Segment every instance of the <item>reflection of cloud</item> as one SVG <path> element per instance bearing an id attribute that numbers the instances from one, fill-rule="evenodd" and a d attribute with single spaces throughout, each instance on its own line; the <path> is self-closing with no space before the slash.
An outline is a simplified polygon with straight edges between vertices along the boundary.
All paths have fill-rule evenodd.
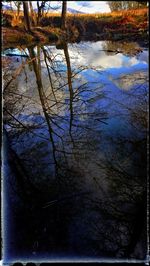
<path id="1" fill-rule="evenodd" d="M 132 57 L 128 60 L 127 60 L 125 65 L 123 66 L 132 66 L 138 64 L 139 62 L 135 57 Z"/>
<path id="2" fill-rule="evenodd" d="M 134 86 L 134 84 L 139 84 L 140 80 L 144 81 L 143 73 L 140 75 L 141 69 L 146 70 L 147 68 L 146 58 L 148 58 L 148 52 L 146 51 L 143 53 L 144 57 L 142 57 L 142 52 L 140 58 L 137 56 L 127 56 L 120 53 L 116 54 L 109 54 L 103 51 L 103 41 L 97 42 L 88 42 L 86 43 L 82 42 L 79 44 L 68 44 L 68 48 L 70 59 L 72 70 L 81 68 L 81 66 L 89 68 L 86 73 L 89 77 L 88 80 L 91 82 L 96 82 L 99 78 L 99 73 L 97 77 L 95 72 L 92 68 L 102 70 L 104 71 L 101 77 L 102 82 L 102 77 L 113 81 L 114 84 L 123 89 L 127 90 Z M 59 66 L 62 70 L 66 70 L 66 67 L 63 50 L 57 50 L 54 46 L 51 52 L 55 55 L 59 54 L 55 59 L 59 61 Z M 122 78 L 118 81 L 119 76 Z M 84 77 L 86 76 L 84 72 Z M 91 67 L 91 71 L 90 70 Z M 87 75 L 86 78 L 87 79 Z"/>
<path id="3" fill-rule="evenodd" d="M 139 71 L 134 73 L 121 76 L 119 78 L 115 80 L 113 80 L 113 83 L 117 85 L 120 88 L 124 90 L 128 90 L 136 85 L 144 84 L 146 81 L 147 76 L 147 72 L 146 72 Z"/>
<path id="4" fill-rule="evenodd" d="M 148 56 L 147 51 L 144 51 L 137 56 L 138 60 L 143 61 L 148 64 Z"/>
<path id="5" fill-rule="evenodd" d="M 69 46 L 69 52 L 70 56 L 72 59 L 73 64 L 78 65 L 84 65 L 96 67 L 101 67 L 105 69 L 108 68 L 113 68 L 130 67 L 136 65 L 142 61 L 142 63 L 145 63 L 145 59 L 144 61 L 140 60 L 138 60 L 138 57 L 134 56 L 135 57 L 126 56 L 120 53 L 111 55 L 106 54 L 103 50 L 103 43 L 104 42 L 100 41 L 95 43 L 85 44 L 83 43 L 78 46 L 73 45 Z"/>
<path id="6" fill-rule="evenodd" d="M 116 54 L 108 54 L 103 51 L 103 41 L 100 41 L 96 42 L 92 42 L 94 43 L 89 42 L 85 43 L 75 44 L 68 45 L 68 49 L 71 63 L 71 66 L 77 68 L 80 66 L 95 67 L 98 69 L 104 69 L 112 71 L 111 69 L 116 69 L 115 72 L 116 74 L 119 73 L 119 69 L 126 72 L 126 69 L 128 69 L 133 66 L 137 66 L 138 70 L 141 67 L 146 67 L 147 65 L 146 61 L 148 60 L 148 52 L 146 51 L 139 56 L 127 56 L 120 53 Z M 59 54 L 56 58 L 59 62 L 59 65 L 60 63 L 62 68 L 64 64 L 63 61 L 64 54 L 63 50 L 59 50 L 59 51 L 53 46 L 52 52 L 54 55 Z"/>

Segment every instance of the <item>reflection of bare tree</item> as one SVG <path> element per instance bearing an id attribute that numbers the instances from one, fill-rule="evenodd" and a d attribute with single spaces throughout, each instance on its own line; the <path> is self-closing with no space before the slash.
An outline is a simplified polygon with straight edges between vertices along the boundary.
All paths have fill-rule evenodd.
<path id="1" fill-rule="evenodd" d="M 69 55 L 68 50 L 67 43 L 63 43 L 63 47 L 66 61 L 67 67 L 67 68 L 68 84 L 70 96 L 70 133 L 71 131 L 72 126 L 73 114 L 73 98 L 74 92 L 73 94 L 72 80 L 72 76 L 71 67 Z"/>
<path id="2" fill-rule="evenodd" d="M 32 62 L 34 70 L 36 77 L 37 84 L 38 88 L 39 94 L 40 99 L 43 111 L 48 127 L 49 135 L 50 139 L 53 149 L 52 148 L 53 153 L 53 156 L 56 168 L 56 173 L 57 171 L 57 166 L 56 153 L 56 149 L 54 140 L 53 136 L 54 132 L 53 133 L 52 127 L 50 122 L 50 118 L 47 112 L 47 108 L 46 103 L 47 105 L 47 100 L 45 95 L 42 83 L 41 74 L 40 54 L 40 52 L 39 47 L 38 49 L 38 53 L 39 51 L 38 58 L 38 64 L 36 60 L 36 59 Z M 32 48 L 28 48 L 31 59 L 36 58 L 35 55 L 34 50 Z"/>
<path id="3" fill-rule="evenodd" d="M 145 84 L 140 85 L 140 94 L 138 94 L 138 87 L 128 94 L 132 103 L 129 108 L 126 104 L 117 102 L 129 111 L 128 115 L 127 125 L 130 125 L 134 133 L 128 137 L 118 134 L 117 139 L 115 136 L 111 136 L 107 139 L 113 144 L 114 149 L 108 157 L 107 151 L 104 158 L 104 159 L 96 163 L 101 170 L 104 169 L 107 173 L 107 177 L 110 181 L 109 192 L 102 191 L 102 198 L 94 198 L 94 209 L 98 210 L 104 220 L 102 225 L 95 224 L 94 229 L 99 234 L 94 241 L 101 241 L 101 237 L 104 237 L 105 241 L 102 249 L 112 252 L 114 249 L 113 257 L 115 253 L 119 257 L 135 257 L 135 252 L 139 252 L 138 247 L 140 241 L 140 247 L 142 255 L 139 255 L 144 259 L 146 255 L 146 211 L 147 193 L 146 189 L 147 181 L 147 164 L 146 143 L 147 125 L 145 122 L 146 118 L 146 108 L 147 104 L 145 101 L 147 98 Z M 99 180 L 95 178 L 95 182 L 100 186 Z M 108 235 L 104 235 L 107 229 Z M 105 228 L 103 223 L 107 224 Z M 127 98 L 128 93 L 126 93 Z M 116 240 L 116 235 L 118 236 Z"/>
<path id="4" fill-rule="evenodd" d="M 49 66 L 47 61 L 48 57 L 47 51 L 43 48 L 42 49 L 44 56 L 44 58 L 47 69 L 49 79 L 52 91 L 55 101 L 57 102 L 56 96 L 55 95 L 53 83 L 50 71 Z"/>
<path id="5" fill-rule="evenodd" d="M 35 251 L 60 252 L 67 254 L 73 253 L 78 255 L 115 257 L 139 257 L 134 253 L 140 239 L 145 243 L 145 236 L 143 237 L 145 225 L 146 179 L 146 117 L 147 96 L 143 89 L 145 85 L 141 84 L 138 95 L 138 89 L 122 92 L 122 102 L 116 98 L 111 99 L 103 90 L 100 81 L 89 84 L 84 80 L 82 80 L 83 65 L 77 70 L 71 67 L 71 58 L 69 54 L 68 44 L 62 43 L 63 53 L 53 54 L 50 47 L 29 48 L 30 61 L 30 69 L 26 68 L 27 84 L 30 82 L 29 75 L 33 68 L 36 83 L 34 95 L 30 97 L 30 92 L 22 95 L 17 86 L 17 79 L 8 85 L 5 92 L 5 125 L 10 139 L 14 145 L 14 149 L 26 143 L 28 147 L 22 151 L 21 158 L 29 175 L 35 177 L 33 184 L 39 187 L 40 193 L 36 192 L 32 205 L 32 210 L 29 215 L 30 227 L 26 217 L 27 230 L 31 235 L 30 248 Z M 120 130 L 123 121 L 125 130 L 128 126 L 132 133 L 128 135 Z M 28 116 L 23 119 L 19 113 L 27 113 L 24 104 L 29 110 Z M 112 120 L 116 122 L 116 134 L 113 134 Z M 32 189 L 28 183 L 28 191 L 27 195 L 32 195 Z M 57 59 L 57 55 L 61 56 L 61 66 Z M 27 178 L 23 175 L 23 182 L 27 183 Z M 34 142 L 34 146 L 29 147 L 28 143 Z M 51 175 L 55 166 L 55 176 Z M 48 179 L 43 180 L 47 173 Z M 145 255 L 144 250 L 141 257 Z M 47 83 L 44 82 L 47 76 Z M 36 98 L 36 91 L 39 98 Z M 14 86 L 11 91 L 10 86 Z M 103 104 L 107 106 L 102 108 Z"/>
<path id="6" fill-rule="evenodd" d="M 138 173 L 135 170 L 138 166 L 132 162 L 132 172 L 134 168 L 134 173 L 131 175 L 131 170 L 127 164 L 126 160 L 131 161 L 134 155 L 125 154 L 126 155 L 123 161 L 117 163 L 117 157 L 114 164 L 113 158 L 112 160 L 105 160 L 98 164 L 99 168 L 107 170 L 107 175 L 110 180 L 109 194 L 103 192 L 103 199 L 94 199 L 94 208 L 99 209 L 99 211 L 102 215 L 105 220 L 109 222 L 111 220 L 108 231 L 112 235 L 105 236 L 106 242 L 108 238 L 111 246 L 114 242 L 116 246 L 111 249 L 119 256 L 129 257 L 133 253 L 138 242 L 140 238 L 142 238 L 143 231 L 146 225 L 146 179 L 146 169 L 144 169 L 144 161 L 143 164 L 143 177 L 142 173 Z M 107 228 L 97 226 L 97 233 L 101 234 L 105 234 Z M 106 250 L 110 248 L 109 245 L 104 245 L 104 249 Z M 124 145 L 124 140 L 122 140 L 122 148 Z M 117 242 L 115 239 L 117 234 L 118 236 Z M 135 150 L 134 154 L 137 154 L 137 151 Z M 119 226 L 116 228 L 116 224 Z M 145 242 L 144 245 L 146 244 L 146 239 Z"/>

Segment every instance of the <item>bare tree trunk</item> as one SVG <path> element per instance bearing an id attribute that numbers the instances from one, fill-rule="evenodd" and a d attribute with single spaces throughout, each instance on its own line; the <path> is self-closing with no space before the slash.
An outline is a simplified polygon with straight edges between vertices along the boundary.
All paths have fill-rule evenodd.
<path id="1" fill-rule="evenodd" d="M 57 102 L 57 99 L 54 92 L 54 88 L 51 75 L 49 67 L 47 62 L 47 58 L 46 49 L 45 51 L 43 47 L 42 50 L 44 55 L 44 59 L 47 69 L 50 83 L 53 95 L 56 102 Z"/>
<path id="2" fill-rule="evenodd" d="M 65 30 L 66 28 L 66 20 L 67 6 L 67 1 L 63 1 L 62 6 L 61 22 L 61 26 L 62 30 Z"/>
<path id="3" fill-rule="evenodd" d="M 35 14 L 33 8 L 31 0 L 30 2 L 29 0 L 30 12 L 32 19 L 32 25 L 35 26 L 36 24 L 35 18 Z"/>
<path id="4" fill-rule="evenodd" d="M 40 8 L 38 0 L 37 3 L 37 25 L 39 25 L 39 21 L 40 13 Z"/>
<path id="5" fill-rule="evenodd" d="M 25 26 L 26 30 L 30 32 L 31 30 L 30 21 L 29 14 L 28 1 L 23 1 L 24 16 L 24 18 Z"/>
<path id="6" fill-rule="evenodd" d="M 39 23 L 42 16 L 42 12 L 40 11 L 42 11 L 42 7 L 40 5 L 38 0 L 37 3 L 38 12 L 37 17 L 37 24 L 39 27 Z"/>
<path id="7" fill-rule="evenodd" d="M 19 20 L 20 9 L 20 6 L 18 4 L 17 11 L 17 16 Z"/>
<path id="8" fill-rule="evenodd" d="M 51 124 L 50 118 L 47 112 L 46 101 L 46 97 L 43 88 L 41 73 L 41 63 L 40 58 L 39 56 L 38 59 L 38 63 L 37 60 L 33 60 L 32 62 L 34 71 L 36 78 L 36 80 L 38 88 L 39 96 L 41 103 L 42 107 L 46 122 L 47 122 L 49 134 L 50 141 L 52 145 L 53 153 L 53 157 L 55 165 L 55 169 L 56 175 L 57 177 L 57 173 L 58 165 L 56 155 L 56 148 L 53 135 L 53 130 Z M 32 59 L 36 58 L 35 53 L 33 49 L 34 48 L 28 48 L 31 59 Z M 40 57 L 40 52 L 39 48 L 38 47 L 38 53 Z"/>
<path id="9" fill-rule="evenodd" d="M 64 52 L 65 57 L 67 66 L 67 71 L 68 85 L 70 96 L 70 133 L 71 133 L 73 118 L 73 99 L 74 93 L 73 95 L 72 79 L 72 75 L 71 66 L 69 54 L 68 49 L 67 43 L 65 42 L 63 42 L 63 46 Z"/>

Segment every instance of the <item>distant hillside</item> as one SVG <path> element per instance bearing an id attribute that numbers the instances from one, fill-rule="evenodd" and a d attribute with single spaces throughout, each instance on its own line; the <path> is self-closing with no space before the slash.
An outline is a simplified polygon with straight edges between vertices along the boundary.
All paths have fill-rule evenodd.
<path id="1" fill-rule="evenodd" d="M 72 8 L 67 8 L 68 13 L 75 14 L 85 14 L 85 12 L 82 12 Z M 3 4 L 2 5 L 2 9 L 5 10 L 11 10 L 11 7 L 9 5 Z M 60 13 L 61 12 L 61 8 L 56 10 L 50 9 L 49 11 L 52 13 Z M 37 8 L 34 8 L 34 11 L 37 12 Z M 45 11 L 48 9 L 44 8 Z"/>
<path id="2" fill-rule="evenodd" d="M 85 14 L 85 12 L 82 12 L 75 9 L 69 8 L 67 8 L 67 10 L 69 13 L 76 14 Z"/>
<path id="3" fill-rule="evenodd" d="M 73 14 L 86 14 L 83 12 L 79 11 L 75 9 L 69 8 L 67 8 L 67 12 Z M 49 12 L 52 13 L 60 13 L 61 12 L 61 8 L 56 10 L 50 9 Z M 37 12 L 37 8 L 35 8 L 34 11 Z M 46 10 L 46 8 L 43 9 Z"/>

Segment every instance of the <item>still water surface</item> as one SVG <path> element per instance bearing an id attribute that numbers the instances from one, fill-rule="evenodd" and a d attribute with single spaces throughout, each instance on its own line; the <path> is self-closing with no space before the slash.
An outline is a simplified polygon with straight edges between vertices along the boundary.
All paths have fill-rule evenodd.
<path id="1" fill-rule="evenodd" d="M 25 48 L 17 47 L 4 50 L 3 58 L 4 102 L 4 141 L 3 184 L 4 224 L 3 234 L 4 238 L 4 258 L 6 262 L 22 259 L 31 261 L 44 260 L 56 258 L 92 259 L 115 258 L 146 259 L 146 216 L 147 154 L 146 150 L 147 142 L 148 67 L 148 51 L 135 43 L 107 42 L 99 41 L 97 42 L 83 42 L 76 44 L 68 44 L 40 46 Z"/>

